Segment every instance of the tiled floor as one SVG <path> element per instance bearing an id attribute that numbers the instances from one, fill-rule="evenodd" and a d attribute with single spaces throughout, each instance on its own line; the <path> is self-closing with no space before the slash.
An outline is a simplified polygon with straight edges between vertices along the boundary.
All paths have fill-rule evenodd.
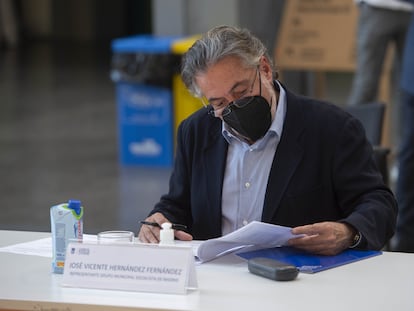
<path id="1" fill-rule="evenodd" d="M 170 168 L 160 168 L 124 167 L 118 164 L 117 144 L 116 105 L 113 82 L 109 79 L 110 57 L 110 46 L 70 45 L 52 46 L 43 42 L 16 50 L 0 50 L 0 229 L 50 231 L 49 208 L 54 204 L 64 202 L 71 198 L 80 199 L 85 207 L 84 229 L 86 233 L 95 233 L 105 230 L 120 229 L 137 231 L 139 219 L 144 218 L 154 203 L 167 189 Z"/>

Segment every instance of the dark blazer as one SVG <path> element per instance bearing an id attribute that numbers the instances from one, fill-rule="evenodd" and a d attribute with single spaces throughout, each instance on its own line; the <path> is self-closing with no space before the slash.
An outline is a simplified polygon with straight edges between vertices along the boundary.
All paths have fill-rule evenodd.
<path id="1" fill-rule="evenodd" d="M 363 238 L 360 248 L 380 249 L 393 234 L 396 220 L 396 204 L 393 194 L 384 184 L 373 159 L 373 151 L 365 136 L 361 123 L 336 106 L 296 95 L 287 90 L 287 110 L 281 139 L 273 160 L 267 186 L 262 217 L 262 221 L 292 227 L 324 221 L 343 221 L 352 225 L 362 233 Z M 221 134 L 222 121 L 209 115 L 204 107 L 182 122 L 178 130 L 176 157 L 168 194 L 164 195 L 151 213 L 160 212 L 172 222 L 187 224 L 194 239 L 207 239 L 221 236 L 221 205 L 222 189 L 228 144 Z"/>

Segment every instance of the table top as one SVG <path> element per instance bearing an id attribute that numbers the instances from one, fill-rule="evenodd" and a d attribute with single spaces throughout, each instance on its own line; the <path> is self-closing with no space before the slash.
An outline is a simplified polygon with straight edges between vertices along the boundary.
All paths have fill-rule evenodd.
<path id="1" fill-rule="evenodd" d="M 228 255 L 210 262 L 195 266 L 199 288 L 182 295 L 71 288 L 61 287 L 62 275 L 51 274 L 51 258 L 0 252 L 0 310 L 38 310 L 87 311 L 126 310 L 210 310 L 254 310 L 258 308 L 264 310 L 323 310 L 348 311 L 352 309 L 365 310 L 414 310 L 414 301 L 411 297 L 414 286 L 414 254 L 384 252 L 382 255 L 314 274 L 300 274 L 296 280 L 287 282 L 278 282 L 259 277 L 248 272 L 246 262 L 235 255 Z M 50 233 L 11 231 L 0 231 L 0 247 L 49 237 Z"/>

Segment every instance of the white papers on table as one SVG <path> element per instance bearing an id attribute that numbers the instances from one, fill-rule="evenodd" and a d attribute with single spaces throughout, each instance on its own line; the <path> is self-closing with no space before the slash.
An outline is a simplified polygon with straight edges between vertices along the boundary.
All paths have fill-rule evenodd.
<path id="1" fill-rule="evenodd" d="M 288 240 L 295 237 L 299 237 L 301 235 L 292 235 L 290 227 L 281 226 L 272 224 L 254 221 L 247 225 L 233 232 L 221 237 L 204 241 L 199 245 L 195 253 L 198 258 L 202 263 L 216 258 L 242 249 L 247 250 L 270 248 L 286 245 Z"/>
<path id="2" fill-rule="evenodd" d="M 52 258 L 52 237 L 47 237 L 49 238 L 44 238 L 32 241 L 11 245 L 3 247 L 0 247 L 0 252 L 6 252 L 11 253 L 28 255 L 32 255 Z M 84 234 L 82 239 L 86 242 L 96 242 L 97 238 L 96 235 L 92 235 Z"/>
<path id="3" fill-rule="evenodd" d="M 290 227 L 276 225 L 255 221 L 233 232 L 219 238 L 211 239 L 204 241 L 200 241 L 194 240 L 190 242 L 186 241 L 176 241 L 176 244 L 190 244 L 194 254 L 197 258 L 199 262 L 205 262 L 216 258 L 242 249 L 246 251 L 249 250 L 269 248 L 286 245 L 288 240 L 297 236 L 292 234 Z M 0 252 L 6 252 L 20 254 L 33 255 L 47 257 L 52 257 L 52 242 L 50 237 L 32 241 L 8 246 L 0 248 Z M 96 235 L 90 235 L 84 234 L 84 242 L 96 242 Z"/>

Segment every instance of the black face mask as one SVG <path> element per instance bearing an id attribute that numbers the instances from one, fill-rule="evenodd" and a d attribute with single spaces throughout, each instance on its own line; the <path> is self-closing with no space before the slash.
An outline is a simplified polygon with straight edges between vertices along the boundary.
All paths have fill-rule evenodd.
<path id="1" fill-rule="evenodd" d="M 230 104 L 229 107 L 230 112 L 222 117 L 227 124 L 239 133 L 254 142 L 263 137 L 270 127 L 272 122 L 271 107 L 266 99 L 261 96 L 251 96 L 242 98 Z"/>

